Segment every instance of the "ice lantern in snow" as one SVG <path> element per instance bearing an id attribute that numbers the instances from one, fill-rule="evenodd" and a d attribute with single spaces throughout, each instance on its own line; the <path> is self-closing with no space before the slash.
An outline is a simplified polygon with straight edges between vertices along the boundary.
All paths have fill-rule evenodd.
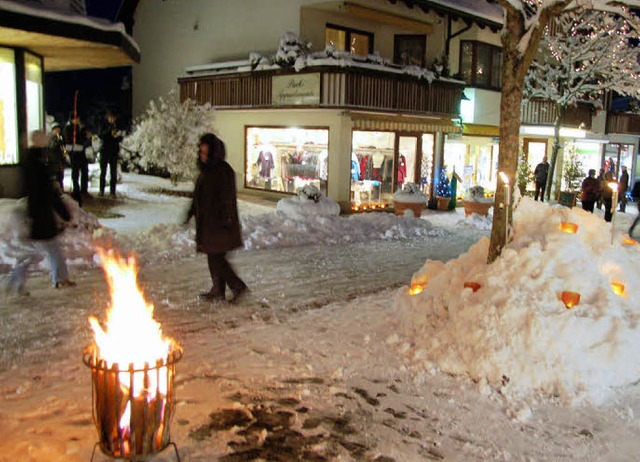
<path id="1" fill-rule="evenodd" d="M 578 229 L 578 225 L 574 223 L 568 222 L 561 222 L 560 227 L 561 230 L 566 233 L 572 234 L 576 234 Z"/>
<path id="2" fill-rule="evenodd" d="M 625 290 L 625 286 L 623 283 L 617 282 L 611 282 L 612 291 L 617 295 L 622 296 L 624 295 Z"/>
<path id="3" fill-rule="evenodd" d="M 580 294 L 576 292 L 568 291 L 563 291 L 561 294 L 561 299 L 567 309 L 570 309 L 579 304 L 580 300 Z"/>
<path id="4" fill-rule="evenodd" d="M 96 445 L 109 457 L 130 460 L 144 460 L 172 445 L 179 462 L 177 447 L 170 440 L 169 428 L 175 405 L 174 377 L 176 364 L 182 357 L 182 349 L 176 342 L 163 336 L 160 324 L 153 319 L 153 305 L 147 304 L 137 284 L 135 263 L 98 250 L 111 293 L 111 303 L 104 329 L 95 317 L 89 318 L 95 342 L 86 348 L 83 355 L 83 362 L 92 370 L 93 417 L 100 439 Z"/>
<path id="5" fill-rule="evenodd" d="M 471 288 L 474 293 L 482 287 L 480 283 L 474 282 L 464 282 L 463 286 L 465 287 L 463 288 Z"/>
<path id="6" fill-rule="evenodd" d="M 427 284 L 416 283 L 412 283 L 408 293 L 411 295 L 417 295 L 423 292 L 426 285 Z"/>

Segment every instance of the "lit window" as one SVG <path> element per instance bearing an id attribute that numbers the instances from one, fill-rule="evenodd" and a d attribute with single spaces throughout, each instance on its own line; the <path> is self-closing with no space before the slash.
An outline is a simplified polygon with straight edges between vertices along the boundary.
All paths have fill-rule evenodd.
<path id="1" fill-rule="evenodd" d="M 281 192 L 294 193 L 299 189 L 307 185 L 314 185 L 327 196 L 328 168 L 328 149 L 329 129 L 248 127 L 246 131 L 247 135 L 246 144 L 246 188 L 261 189 Z"/>
<path id="2" fill-rule="evenodd" d="M 460 74 L 463 80 L 472 86 L 492 88 L 500 88 L 501 84 L 501 71 L 502 53 L 499 47 L 494 46 L 480 42 L 472 41 L 461 41 L 460 66 Z"/>
<path id="3" fill-rule="evenodd" d="M 373 52 L 373 34 L 368 32 L 355 30 L 333 25 L 327 25 L 325 32 L 325 46 L 332 45 L 336 50 L 343 51 L 347 51 L 353 54 L 365 56 Z"/>
<path id="4" fill-rule="evenodd" d="M 10 49 L 0 48 L 0 164 L 16 164 L 18 160 L 18 144 L 17 129 L 16 106 L 16 95 L 15 91 L 16 87 L 15 60 L 14 52 Z"/>

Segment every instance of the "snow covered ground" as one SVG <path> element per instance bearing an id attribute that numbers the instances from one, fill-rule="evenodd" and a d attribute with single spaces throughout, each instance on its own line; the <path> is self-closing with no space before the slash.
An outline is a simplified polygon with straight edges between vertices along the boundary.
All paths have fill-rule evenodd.
<path id="1" fill-rule="evenodd" d="M 88 315 L 103 316 L 109 302 L 104 277 L 91 251 L 94 236 L 138 253 L 141 261 L 140 279 L 164 331 L 182 344 L 186 355 L 178 365 L 177 408 L 171 433 L 184 461 L 290 460 L 449 461 L 490 460 L 638 460 L 640 393 L 632 378 L 640 374 L 632 359 L 637 316 L 636 275 L 626 274 L 627 298 L 618 300 L 606 291 L 607 258 L 614 259 L 620 268 L 636 270 L 640 257 L 637 247 L 619 243 L 634 214 L 616 214 L 617 242 L 614 252 L 608 249 L 609 229 L 602 219 L 571 211 L 567 217 L 580 222 L 579 235 L 555 234 L 562 212 L 534 204 L 525 205 L 527 232 L 515 225 L 513 252 L 494 275 L 477 257 L 489 232 L 486 219 L 464 219 L 462 211 L 440 213 L 427 211 L 421 220 L 378 213 L 318 221 L 277 220 L 274 203 L 247 198 L 239 203 L 247 249 L 233 253 L 232 261 L 253 292 L 238 305 L 212 305 L 196 300 L 196 293 L 209 287 L 205 258 L 193 254 L 192 231 L 178 225 L 189 200 L 182 196 L 152 194 L 153 189 L 171 189 L 167 181 L 127 174 L 118 200 L 93 199 L 103 228 L 96 230 L 92 216 L 83 216 L 65 239 L 77 288 L 52 290 L 45 272 L 38 272 L 28 281 L 31 296 L 3 298 L 0 313 L 0 461 L 32 460 L 61 461 L 88 460 L 97 437 L 91 415 L 90 373 L 80 360 L 82 348 L 91 342 Z M 545 369 L 553 366 L 569 370 L 581 351 L 570 345 L 593 341 L 599 335 L 584 329 L 599 320 L 610 326 L 608 340 L 618 348 L 611 357 L 629 361 L 629 370 L 606 371 L 624 377 L 594 405 L 584 389 L 563 388 L 561 393 L 545 393 L 519 375 L 508 376 L 508 383 L 497 383 L 489 368 L 495 351 L 503 365 L 523 367 L 531 352 L 521 345 L 536 345 L 554 335 L 560 336 L 554 350 L 558 360 L 547 365 L 533 355 L 542 377 L 561 378 L 564 372 Z M 582 277 L 583 309 L 566 310 L 555 297 L 561 279 L 574 282 Z M 17 249 L 7 244 L 11 235 L 3 231 L 0 266 L 6 272 Z M 516 314 L 532 324 L 543 321 L 547 335 L 534 336 L 512 320 Z M 409 298 L 406 287 L 412 278 L 431 277 L 424 293 Z M 485 286 L 477 292 L 453 287 L 471 274 Z M 521 310 L 483 317 L 468 311 L 485 312 L 512 303 Z M 538 267 L 539 279 L 534 285 L 536 267 L 530 258 L 535 249 L 551 258 Z M 0 202 L 0 224 L 5 223 L 16 203 Z M 472 355 L 476 344 L 478 369 L 460 366 Z M 585 370 L 592 368 L 593 351 L 585 351 Z M 538 305 L 548 310 L 537 321 L 534 315 Z M 169 450 L 155 460 L 173 460 Z M 548 286 L 550 294 L 528 290 Z M 493 335 L 481 336 L 482 329 L 492 329 Z M 584 370 L 574 370 L 576 379 L 582 378 Z M 596 255 L 591 270 L 584 264 Z M 173 189 L 184 191 L 191 187 L 186 184 Z M 457 260 L 475 244 L 475 250 Z M 559 265 L 558 255 L 569 263 Z M 425 263 L 428 259 L 450 263 Z"/>

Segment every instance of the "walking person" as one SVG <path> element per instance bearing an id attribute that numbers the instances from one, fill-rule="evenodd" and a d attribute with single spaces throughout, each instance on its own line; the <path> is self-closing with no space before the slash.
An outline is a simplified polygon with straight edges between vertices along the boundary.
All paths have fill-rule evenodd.
<path id="1" fill-rule="evenodd" d="M 544 196 L 547 179 L 550 165 L 547 161 L 547 157 L 545 155 L 540 163 L 536 166 L 534 171 L 535 183 L 535 193 L 534 200 L 537 201 L 540 196 L 540 201 L 544 202 Z"/>
<path id="2" fill-rule="evenodd" d="M 610 186 L 611 183 L 616 183 L 613 179 L 613 175 L 611 171 L 607 171 L 604 176 L 604 183 L 605 185 L 602 191 L 602 198 L 603 204 L 605 208 L 604 213 L 604 218 L 606 222 L 611 222 L 613 217 L 612 204 L 612 198 L 613 192 Z"/>
<path id="3" fill-rule="evenodd" d="M 106 172 L 108 167 L 110 174 L 109 188 L 111 197 L 116 197 L 118 160 L 120 151 L 120 143 L 123 138 L 124 133 L 117 128 L 117 116 L 114 111 L 110 110 L 106 114 L 107 123 L 101 130 L 99 136 L 102 141 L 102 146 L 100 152 L 100 196 L 104 196 L 106 181 Z"/>
<path id="4" fill-rule="evenodd" d="M 621 168 L 621 172 L 620 177 L 618 181 L 619 187 L 619 194 L 620 206 L 619 211 L 624 213 L 626 210 L 626 206 L 627 202 L 626 193 L 628 189 L 629 183 L 629 175 L 627 169 L 627 167 L 623 165 Z"/>
<path id="5" fill-rule="evenodd" d="M 192 204 L 187 214 L 186 223 L 194 216 L 196 223 L 196 251 L 206 254 L 212 283 L 211 290 L 200 294 L 200 298 L 214 302 L 225 300 L 225 292 L 227 285 L 234 295 L 232 301 L 237 301 L 248 289 L 246 285 L 237 275 L 226 259 L 226 253 L 243 245 L 237 208 L 235 174 L 232 168 L 225 160 L 226 152 L 224 143 L 214 134 L 208 133 L 200 137 L 198 165 L 200 172 L 195 185 Z"/>
<path id="6" fill-rule="evenodd" d="M 597 208 L 600 210 L 602 206 L 603 201 L 602 200 L 602 194 L 606 186 L 606 182 L 604 178 L 605 173 L 605 169 L 604 168 L 600 168 L 599 173 L 596 179 L 597 179 L 599 185 L 597 202 L 596 203 Z"/>
<path id="7" fill-rule="evenodd" d="M 46 162 L 46 148 L 49 141 L 45 132 L 37 131 L 32 134 L 32 147 L 28 150 L 24 167 L 25 185 L 27 189 L 27 213 L 30 224 L 28 252 L 20 258 L 5 282 L 5 291 L 23 295 L 30 295 L 25 287 L 27 271 L 29 267 L 35 260 L 37 253 L 47 254 L 51 275 L 52 284 L 56 288 L 74 286 L 76 282 L 70 281 L 64 255 L 57 237 L 61 231 L 56 218 L 56 213 L 63 221 L 69 221 L 71 217 L 61 198 L 61 192 L 51 178 Z"/>
<path id="8" fill-rule="evenodd" d="M 70 119 L 63 132 L 63 136 L 66 149 L 70 156 L 72 172 L 71 174 L 73 186 L 72 195 L 81 206 L 84 197 L 89 197 L 88 188 L 89 179 L 88 174 L 88 160 L 86 156 L 85 149 L 88 144 L 89 136 L 86 128 L 82 125 L 79 117 L 72 113 Z"/>
<path id="9" fill-rule="evenodd" d="M 593 213 L 594 211 L 594 206 L 596 201 L 598 197 L 599 189 L 599 183 L 595 176 L 596 170 L 591 168 L 588 172 L 588 176 L 583 180 L 582 185 L 581 200 L 583 210 Z"/>

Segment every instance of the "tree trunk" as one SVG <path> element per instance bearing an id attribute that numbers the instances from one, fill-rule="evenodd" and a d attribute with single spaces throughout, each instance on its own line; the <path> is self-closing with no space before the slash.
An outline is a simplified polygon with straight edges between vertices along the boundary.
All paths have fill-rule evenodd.
<path id="1" fill-rule="evenodd" d="M 513 40 L 508 34 L 503 34 L 503 58 L 502 81 L 500 112 L 500 135 L 498 171 L 506 174 L 509 180 L 510 197 L 513 197 L 513 188 L 517 181 L 517 168 L 519 148 L 519 135 L 521 120 L 521 109 L 524 80 L 526 69 L 522 71 L 523 64 L 521 55 L 517 49 L 517 40 Z M 507 242 L 506 230 L 511 227 L 512 217 L 512 205 L 505 206 L 505 189 L 503 181 L 498 178 L 494 200 L 493 219 L 488 258 L 489 263 L 493 262 L 500 254 Z M 519 24 L 513 24 L 509 26 L 518 28 Z"/>
<path id="2" fill-rule="evenodd" d="M 553 183 L 553 179 L 555 175 L 555 168 L 557 161 L 560 148 L 560 134 L 561 122 L 564 112 L 564 107 L 557 107 L 557 112 L 556 119 L 554 123 L 554 135 L 551 158 L 549 163 L 550 165 L 545 188 L 545 195 L 548 202 L 550 200 L 551 190 Z"/>

